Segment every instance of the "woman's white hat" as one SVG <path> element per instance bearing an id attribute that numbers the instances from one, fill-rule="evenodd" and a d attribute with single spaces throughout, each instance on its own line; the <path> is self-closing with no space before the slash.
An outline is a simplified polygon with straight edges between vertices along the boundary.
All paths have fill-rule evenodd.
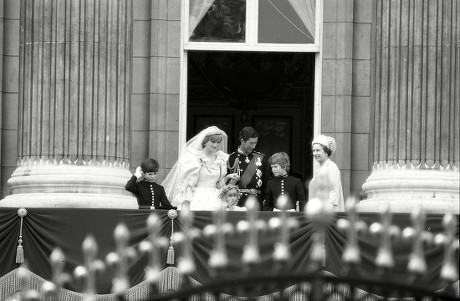
<path id="1" fill-rule="evenodd" d="M 312 145 L 315 144 L 319 144 L 330 149 L 332 153 L 335 152 L 336 148 L 336 142 L 334 138 L 329 136 L 324 135 L 320 135 L 316 137 L 315 137 L 313 141 L 312 140 Z"/>

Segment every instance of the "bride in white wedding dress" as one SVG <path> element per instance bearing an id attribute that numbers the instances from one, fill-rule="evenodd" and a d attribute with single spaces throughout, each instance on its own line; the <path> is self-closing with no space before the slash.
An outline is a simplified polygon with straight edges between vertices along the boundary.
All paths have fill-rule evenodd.
<path id="1" fill-rule="evenodd" d="M 222 150 L 226 150 L 227 144 L 227 137 L 226 133 L 215 126 L 212 126 L 205 129 L 188 141 L 182 151 L 179 159 L 173 167 L 168 175 L 162 183 L 165 188 L 166 193 L 173 206 L 177 206 L 180 210 L 183 200 L 190 200 L 190 210 L 214 210 L 222 206 L 222 204 L 218 197 L 219 189 L 232 175 L 226 176 L 228 155 Z"/>

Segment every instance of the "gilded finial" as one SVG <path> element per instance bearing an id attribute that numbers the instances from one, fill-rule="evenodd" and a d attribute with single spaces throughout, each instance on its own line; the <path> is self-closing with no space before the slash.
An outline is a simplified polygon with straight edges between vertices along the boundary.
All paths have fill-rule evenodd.
<path id="1" fill-rule="evenodd" d="M 344 251 L 342 256 L 342 260 L 346 263 L 357 264 L 361 262 L 361 258 L 360 251 L 358 243 L 358 237 L 359 233 L 363 233 L 367 231 L 367 226 L 365 222 L 359 220 L 357 211 L 356 206 L 357 200 L 354 198 L 348 198 L 346 202 L 346 208 L 348 219 L 339 219 L 337 222 L 337 227 L 342 231 L 346 232 L 347 238 L 347 243 Z"/>
<path id="2" fill-rule="evenodd" d="M 455 259 L 455 255 L 459 248 L 459 240 L 455 237 L 457 229 L 457 222 L 452 214 L 446 214 L 443 219 L 444 233 L 437 234 L 434 240 L 436 245 L 444 245 L 444 259 L 440 274 L 441 278 L 449 282 L 456 282 L 459 278 L 459 273 L 457 268 L 457 264 Z"/>
<path id="3" fill-rule="evenodd" d="M 85 279 L 84 288 L 83 294 L 85 294 L 84 301 L 96 301 L 96 273 L 104 270 L 105 268 L 103 261 L 96 259 L 98 248 L 95 238 L 91 235 L 88 235 L 82 243 L 82 247 L 84 259 L 84 266 L 77 266 L 74 271 L 75 278 L 80 279 Z"/>
<path id="4" fill-rule="evenodd" d="M 427 270 L 427 265 L 425 260 L 425 256 L 423 246 L 424 243 L 430 243 L 433 241 L 433 237 L 431 233 L 424 230 L 426 218 L 423 208 L 417 207 L 412 211 L 411 216 L 413 227 L 408 227 L 404 229 L 402 233 L 402 237 L 406 240 L 412 240 L 412 252 L 409 259 L 408 268 L 409 271 L 418 274 L 424 274 Z"/>
<path id="5" fill-rule="evenodd" d="M 312 198 L 314 199 L 309 200 L 306 205 L 304 211 L 305 209 L 305 214 L 309 221 L 313 222 L 323 227 L 329 225 L 333 220 L 335 215 L 333 210 L 331 206 L 317 198 Z"/>
<path id="6" fill-rule="evenodd" d="M 245 204 L 247 211 L 247 221 L 242 221 L 238 222 L 237 227 L 238 232 L 247 232 L 247 242 L 243 249 L 242 260 L 244 264 L 255 264 L 260 262 L 260 255 L 258 245 L 258 231 L 265 229 L 265 222 L 261 220 L 257 220 L 258 211 L 260 207 L 257 200 L 254 196 L 249 196 Z"/>
<path id="7" fill-rule="evenodd" d="M 29 271 L 26 263 L 25 263 L 21 265 L 18 270 L 18 279 L 20 284 L 20 288 L 22 292 L 28 291 L 27 290 L 27 289 L 29 281 Z"/>
<path id="8" fill-rule="evenodd" d="M 65 262 L 65 258 L 64 254 L 60 248 L 55 248 L 52 252 L 50 256 L 50 260 L 52 272 L 52 280 L 44 283 L 42 287 L 45 295 L 48 299 L 55 300 L 59 300 L 59 295 L 60 291 L 64 284 L 70 281 L 72 279 L 68 273 L 64 273 Z"/>
<path id="9" fill-rule="evenodd" d="M 313 198 L 307 202 L 304 211 L 305 215 L 309 221 L 315 224 L 315 232 L 313 236 L 313 242 L 312 249 L 310 257 L 312 261 L 313 268 L 317 269 L 320 265 L 324 265 L 326 258 L 324 241 L 325 239 L 325 231 L 327 227 L 331 224 L 334 218 L 334 212 L 332 207 L 325 202 L 318 198 Z"/>
<path id="10" fill-rule="evenodd" d="M 160 218 L 157 214 L 151 213 L 147 219 L 146 223 L 147 225 L 147 230 L 149 235 L 147 240 L 142 241 L 139 245 L 139 251 L 143 253 L 147 253 L 149 258 L 148 264 L 145 268 L 145 275 L 144 279 L 148 281 L 151 284 L 157 283 L 160 279 L 162 267 L 160 259 L 160 249 L 168 246 L 168 238 L 160 236 L 160 232 L 162 223 Z"/>
<path id="11" fill-rule="evenodd" d="M 116 266 L 116 274 L 113 280 L 112 293 L 117 294 L 121 294 L 130 287 L 130 283 L 128 275 L 129 260 L 135 258 L 136 252 L 134 248 L 129 246 L 129 241 L 130 235 L 129 230 L 125 224 L 121 223 L 116 226 L 114 233 L 114 237 L 116 244 L 116 252 L 109 253 L 106 257 L 106 261 L 109 266 Z"/>
<path id="12" fill-rule="evenodd" d="M 392 239 L 399 237 L 400 231 L 398 227 L 392 224 L 392 214 L 388 205 L 381 214 L 381 223 L 375 223 L 371 224 L 370 229 L 371 234 L 380 234 L 380 244 L 378 254 L 376 258 L 376 262 L 377 266 L 385 268 L 392 268 L 394 265 L 394 260 L 392 252 Z"/>
<path id="13" fill-rule="evenodd" d="M 209 263 L 210 268 L 222 268 L 228 265 L 229 260 L 227 254 L 225 246 L 225 235 L 229 234 L 233 232 L 233 228 L 232 224 L 225 222 L 226 218 L 226 210 L 222 207 L 220 207 L 213 213 L 214 217 L 214 224 L 206 225 L 203 230 L 203 234 L 208 237 L 213 236 L 214 238 L 214 245 L 213 249 L 210 254 Z"/>
<path id="14" fill-rule="evenodd" d="M 288 218 L 287 212 L 289 200 L 283 195 L 278 198 L 277 202 L 277 206 L 281 211 L 278 217 L 274 217 L 269 220 L 269 227 L 272 229 L 279 229 L 279 235 L 280 233 L 279 242 L 275 243 L 273 257 L 275 261 L 286 262 L 290 258 L 291 254 L 289 247 L 289 233 L 292 228 L 298 227 L 298 223 L 296 219 L 292 218 Z"/>
<path id="15" fill-rule="evenodd" d="M 182 232 L 178 232 L 174 233 L 173 238 L 175 242 L 182 243 L 183 247 L 183 252 L 181 256 L 178 261 L 178 268 L 181 274 L 189 275 L 195 271 L 196 267 L 193 257 L 192 248 L 193 239 L 198 236 L 198 231 L 193 228 L 193 221 L 194 217 L 193 212 L 186 207 L 184 210 L 184 206 L 179 215 L 179 219 L 181 222 L 183 227 Z"/>
<path id="16" fill-rule="evenodd" d="M 184 200 L 181 205 L 181 210 L 189 210 L 190 212 L 190 201 L 188 200 Z"/>
<path id="17" fill-rule="evenodd" d="M 18 269 L 17 275 L 20 285 L 20 291 L 17 295 L 17 300 L 39 300 L 39 294 L 36 290 L 30 289 L 28 288 L 31 286 L 30 279 L 31 273 L 28 268 L 27 264 L 23 263 Z"/>

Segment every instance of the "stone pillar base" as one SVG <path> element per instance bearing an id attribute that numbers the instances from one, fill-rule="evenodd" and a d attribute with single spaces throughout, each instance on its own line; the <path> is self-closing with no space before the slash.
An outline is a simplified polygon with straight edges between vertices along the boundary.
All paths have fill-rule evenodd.
<path id="1" fill-rule="evenodd" d="M 89 193 L 34 193 L 30 194 L 25 194 L 11 195 L 0 201 L 0 207 L 11 207 L 18 208 L 22 207 L 29 208 L 102 208 L 125 209 L 138 209 L 138 206 L 136 198 L 131 196 L 117 195 L 87 194 Z"/>
<path id="2" fill-rule="evenodd" d="M 375 169 L 363 185 L 363 190 L 367 195 L 367 199 L 360 202 L 357 206 L 358 210 L 362 212 L 382 212 L 389 204 L 392 212 L 402 212 L 409 213 L 415 208 L 421 206 L 428 213 L 448 213 L 459 214 L 460 198 L 460 175 L 458 170 L 409 169 L 403 168 L 392 168 Z"/>
<path id="3" fill-rule="evenodd" d="M 0 207 L 52 207 L 57 208 L 61 207 L 80 208 L 115 208 L 138 209 L 137 198 L 123 188 L 131 176 L 129 170 L 125 167 L 117 167 L 101 165 L 83 165 L 47 164 L 30 164 L 17 168 L 8 182 L 12 194 L 0 201 Z"/>

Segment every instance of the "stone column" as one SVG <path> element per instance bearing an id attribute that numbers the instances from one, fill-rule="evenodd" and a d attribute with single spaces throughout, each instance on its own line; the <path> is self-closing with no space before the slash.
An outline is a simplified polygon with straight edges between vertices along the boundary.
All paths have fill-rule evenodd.
<path id="1" fill-rule="evenodd" d="M 374 164 L 372 173 L 363 186 L 368 198 L 359 204 L 360 211 L 378 211 L 389 204 L 394 212 L 407 212 L 418 206 L 423 206 L 427 212 L 443 212 L 459 213 L 459 205 L 460 109 L 460 5 L 459 1 L 417 0 L 406 1 L 392 0 L 376 0 L 375 69 L 374 145 L 373 150 Z"/>
<path id="2" fill-rule="evenodd" d="M 137 208 L 136 199 L 123 188 L 130 176 L 128 159 L 129 139 L 129 116 L 131 88 L 132 58 L 132 1 L 100 0 L 91 1 L 75 0 L 21 0 L 20 22 L 19 125 L 18 166 L 8 182 L 12 193 L 0 202 L 0 206 L 51 207 L 94 207 Z"/>

